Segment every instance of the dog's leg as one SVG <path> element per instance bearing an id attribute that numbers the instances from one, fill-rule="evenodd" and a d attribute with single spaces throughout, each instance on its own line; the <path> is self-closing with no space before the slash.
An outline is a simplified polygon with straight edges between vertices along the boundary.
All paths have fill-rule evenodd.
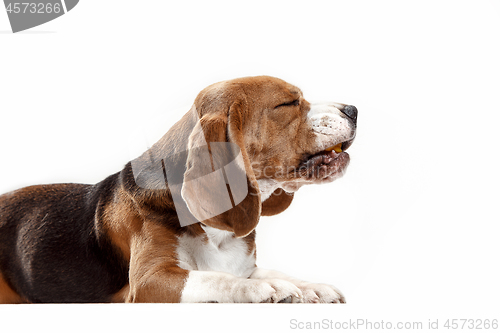
<path id="1" fill-rule="evenodd" d="M 210 271 L 185 270 L 177 266 L 177 259 L 174 255 L 177 239 L 164 228 L 146 222 L 140 232 L 133 236 L 130 249 L 129 291 L 125 301 L 130 302 L 256 302 L 279 302 L 283 300 L 289 300 L 293 302 L 299 302 L 302 298 L 302 291 L 291 282 L 277 279 L 251 279 L 235 276 L 227 273 Z"/>
<path id="2" fill-rule="evenodd" d="M 131 281 L 131 287 L 127 302 L 178 302 L 189 303 L 206 302 L 229 303 L 256 303 L 300 302 L 302 298 L 302 291 L 291 282 L 278 279 L 252 279 L 240 278 L 223 272 L 201 271 L 188 271 L 178 268 L 166 268 L 144 273 L 144 277 L 136 281 Z"/>
<path id="3" fill-rule="evenodd" d="M 339 290 L 333 286 L 324 284 L 311 283 L 289 277 L 282 273 L 266 269 L 256 268 L 249 278 L 252 279 L 279 279 L 291 282 L 297 286 L 302 291 L 303 297 L 303 301 L 306 303 L 345 303 L 345 298 Z"/>
<path id="4" fill-rule="evenodd" d="M 300 302 L 302 298 L 302 293 L 294 284 L 288 281 L 277 279 L 253 279 L 241 278 L 222 272 L 198 271 L 190 271 L 187 281 L 182 292 L 181 302 L 208 302 L 241 303 L 277 303 L 286 301 L 295 302 Z"/>

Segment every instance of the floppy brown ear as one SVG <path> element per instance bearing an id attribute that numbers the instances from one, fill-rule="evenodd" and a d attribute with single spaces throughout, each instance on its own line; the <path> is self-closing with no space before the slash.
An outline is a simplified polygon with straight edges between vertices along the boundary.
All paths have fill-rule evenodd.
<path id="1" fill-rule="evenodd" d="M 259 188 L 246 151 L 242 131 L 242 103 L 235 102 L 228 107 L 223 105 L 202 105 L 202 109 L 197 112 L 200 118 L 189 138 L 188 147 L 188 154 L 181 194 L 191 214 L 199 221 L 208 226 L 234 232 L 237 237 L 244 237 L 254 230 L 258 223 L 261 212 L 261 204 Z"/>
<path id="2" fill-rule="evenodd" d="M 276 215 L 282 212 L 287 209 L 290 205 L 294 197 L 294 193 L 289 193 L 278 187 L 269 198 L 262 202 L 262 211 L 261 216 L 271 216 Z"/>

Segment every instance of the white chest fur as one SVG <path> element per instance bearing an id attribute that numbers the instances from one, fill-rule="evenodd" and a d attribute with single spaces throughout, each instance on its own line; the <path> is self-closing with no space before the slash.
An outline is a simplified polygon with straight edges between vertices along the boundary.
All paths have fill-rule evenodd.
<path id="1" fill-rule="evenodd" d="M 229 273 L 239 277 L 248 277 L 255 268 L 255 258 L 254 253 L 248 253 L 248 248 L 247 244 L 243 239 L 235 238 L 233 233 L 205 226 L 203 228 L 207 234 L 201 236 L 195 237 L 188 235 L 183 235 L 178 238 L 178 242 L 177 253 L 180 267 L 187 270 L 214 271 Z"/>

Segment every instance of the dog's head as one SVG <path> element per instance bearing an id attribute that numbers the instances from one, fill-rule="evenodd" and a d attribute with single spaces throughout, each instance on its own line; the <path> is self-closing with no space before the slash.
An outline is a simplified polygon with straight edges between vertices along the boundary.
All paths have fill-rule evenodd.
<path id="1" fill-rule="evenodd" d="M 352 143 L 356 133 L 357 109 L 353 106 L 336 103 L 312 104 L 305 100 L 300 89 L 277 78 L 263 76 L 237 79 L 214 84 L 203 90 L 196 98 L 193 111 L 199 120 L 189 136 L 186 169 L 182 191 L 182 196 L 192 214 L 204 224 L 220 229 L 232 231 L 238 236 L 245 236 L 254 229 L 261 215 L 273 215 L 287 208 L 293 198 L 291 194 L 277 191 L 275 196 L 269 194 L 279 188 L 292 193 L 305 184 L 317 184 L 330 182 L 342 176 L 349 162 L 349 156 L 345 151 Z M 207 186 L 191 181 L 207 173 L 219 163 L 215 160 L 234 161 L 233 167 L 220 173 L 219 177 L 228 187 Z M 228 190 L 233 194 L 229 209 L 215 216 L 222 206 L 219 202 Z M 238 195 L 242 200 L 236 200 L 239 190 L 230 185 L 232 180 L 242 176 L 246 180 L 238 184 L 245 186 L 245 195 Z M 216 152 L 217 143 L 227 143 L 240 149 L 227 148 L 224 152 Z M 210 154 L 204 153 L 203 146 L 208 147 Z M 201 168 L 209 171 L 200 172 Z"/>

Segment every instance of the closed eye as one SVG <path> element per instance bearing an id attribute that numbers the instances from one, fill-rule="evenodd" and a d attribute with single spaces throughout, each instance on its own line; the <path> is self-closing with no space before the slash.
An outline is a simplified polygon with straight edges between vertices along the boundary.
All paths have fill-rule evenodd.
<path id="1" fill-rule="evenodd" d="M 289 102 L 281 104 L 275 107 L 275 109 L 278 108 L 288 106 L 298 106 L 300 103 L 299 99 Z"/>

